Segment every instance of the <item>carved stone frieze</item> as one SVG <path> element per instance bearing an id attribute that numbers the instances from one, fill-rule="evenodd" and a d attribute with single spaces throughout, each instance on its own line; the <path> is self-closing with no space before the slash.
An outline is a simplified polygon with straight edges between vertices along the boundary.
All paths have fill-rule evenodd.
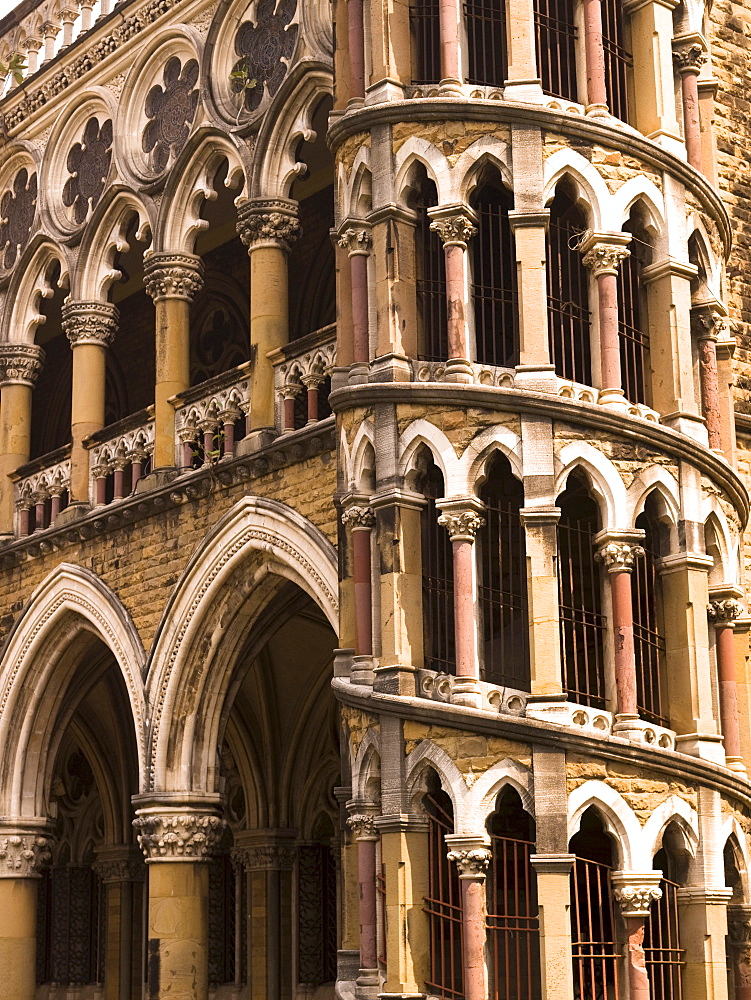
<path id="1" fill-rule="evenodd" d="M 108 302 L 86 301 L 65 303 L 62 310 L 62 327 L 72 347 L 85 344 L 108 346 L 113 342 L 118 328 L 119 312 L 116 306 Z"/>
<path id="2" fill-rule="evenodd" d="M 175 298 L 191 301 L 202 288 L 204 266 L 200 257 L 189 254 L 159 252 L 145 255 L 144 281 L 147 292 L 155 302 L 168 298 Z"/>
<path id="3" fill-rule="evenodd" d="M 0 877 L 33 877 L 38 876 L 43 865 L 51 859 L 50 838 L 36 831 L 0 831 Z"/>
<path id="4" fill-rule="evenodd" d="M 99 859 L 92 866 L 102 883 L 136 882 L 145 880 L 146 872 L 146 867 L 142 859 L 129 857 L 125 858 Z"/>
<path id="5" fill-rule="evenodd" d="M 139 845 L 148 861 L 205 861 L 223 834 L 224 822 L 218 815 L 209 813 L 181 811 L 158 813 L 150 812 L 137 816 L 133 823 L 137 831 Z"/>
<path id="6" fill-rule="evenodd" d="M 45 352 L 41 347 L 31 344 L 16 344 L 6 343 L 0 345 L 0 386 L 11 383 L 23 384 L 31 387 L 35 384 L 44 362 Z"/>
<path id="7" fill-rule="evenodd" d="M 296 856 L 296 849 L 293 845 L 279 844 L 263 844 L 247 846 L 245 863 L 249 870 L 289 870 L 293 868 Z"/>
<path id="8" fill-rule="evenodd" d="M 376 840 L 377 836 L 374 816 L 363 813 L 357 813 L 350 816 L 347 820 L 347 826 L 353 833 L 357 840 Z"/>
<path id="9" fill-rule="evenodd" d="M 262 199 L 264 200 L 247 201 L 238 207 L 238 216 L 237 231 L 244 245 L 250 249 L 257 245 L 268 244 L 275 245 L 287 251 L 291 249 L 292 245 L 301 236 L 301 228 L 295 203 L 284 199 Z"/>

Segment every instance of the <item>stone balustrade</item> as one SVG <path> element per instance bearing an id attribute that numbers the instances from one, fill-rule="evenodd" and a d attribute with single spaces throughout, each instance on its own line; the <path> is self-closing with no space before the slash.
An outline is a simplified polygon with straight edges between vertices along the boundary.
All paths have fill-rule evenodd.
<path id="1" fill-rule="evenodd" d="M 71 471 L 70 446 L 66 445 L 18 469 L 9 477 L 15 482 L 15 503 L 17 514 L 16 529 L 19 536 L 27 536 L 34 532 L 43 530 L 53 524 L 57 516 L 68 504 Z"/>
<path id="2" fill-rule="evenodd" d="M 91 506 L 100 507 L 121 499 L 133 493 L 140 479 L 150 471 L 154 445 L 154 431 L 153 408 L 151 407 L 131 415 L 93 435 L 85 442 L 89 452 L 90 485 L 89 490 Z"/>
<path id="3" fill-rule="evenodd" d="M 250 362 L 247 362 L 174 396 L 169 400 L 175 408 L 176 466 L 185 470 L 191 470 L 234 456 L 235 441 L 245 435 L 245 421 L 250 407 Z"/>
<path id="4" fill-rule="evenodd" d="M 325 418 L 331 412 L 327 402 L 330 389 L 330 374 L 335 362 L 336 325 L 331 324 L 268 354 L 274 368 L 274 385 L 277 402 L 277 426 L 281 433 L 290 433 Z"/>

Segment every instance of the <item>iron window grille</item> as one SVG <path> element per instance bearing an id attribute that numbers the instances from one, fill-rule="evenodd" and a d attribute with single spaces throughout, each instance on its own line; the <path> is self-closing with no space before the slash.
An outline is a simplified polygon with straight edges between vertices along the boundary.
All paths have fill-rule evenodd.
<path id="1" fill-rule="evenodd" d="M 632 55 L 626 48 L 624 23 L 621 0 L 602 0 L 601 6 L 602 18 L 602 37 L 604 52 L 606 87 L 609 109 L 611 114 L 622 121 L 628 121 L 628 83 L 629 73 L 633 65 Z"/>
<path id="2" fill-rule="evenodd" d="M 550 351 L 556 372 L 560 377 L 588 385 L 592 385 L 589 296 L 589 275 L 577 245 L 586 227 L 586 220 L 568 195 L 559 189 L 551 206 L 547 242 L 547 268 L 548 324 Z"/>
<path id="3" fill-rule="evenodd" d="M 649 978 L 652 1000 L 682 1000 L 682 985 L 683 951 L 680 946 L 677 891 L 680 885 L 663 875 L 659 885 L 662 890 L 662 898 L 652 902 L 645 928 L 644 941 L 645 963 Z M 662 848 L 654 858 L 654 867 L 663 871 L 670 866 L 667 855 Z"/>
<path id="4" fill-rule="evenodd" d="M 576 856 L 571 876 L 572 909 L 571 913 L 572 933 L 572 955 L 575 1000 L 618 1000 L 618 968 L 619 950 L 616 945 L 614 931 L 615 925 L 609 866 Z"/>
<path id="5" fill-rule="evenodd" d="M 651 518 L 643 512 L 636 520 L 636 526 L 645 531 L 645 538 L 642 544 L 645 551 L 644 557 L 635 560 L 632 575 L 632 612 L 634 627 L 634 640 L 637 692 L 637 704 L 640 715 L 647 720 L 661 726 L 668 726 L 668 721 L 663 706 L 661 677 L 665 651 L 665 640 L 659 624 L 660 608 L 658 577 L 655 568 L 655 531 Z"/>
<path id="6" fill-rule="evenodd" d="M 644 328 L 641 304 L 641 285 L 640 280 L 642 267 L 641 254 L 636 240 L 632 240 L 630 246 L 631 254 L 621 264 L 618 270 L 617 283 L 620 357 L 622 376 L 622 385 L 626 398 L 633 403 L 647 404 L 647 374 L 649 370 L 649 337 Z"/>
<path id="7" fill-rule="evenodd" d="M 468 57 L 468 69 L 467 78 L 469 83 L 488 86 L 502 87 L 507 75 L 508 59 L 507 54 L 505 0 L 465 0 L 464 9 Z"/>
<path id="8" fill-rule="evenodd" d="M 419 85 L 438 83 L 442 78 L 439 17 L 439 0 L 412 0 L 409 17 L 410 23 L 412 66 L 412 84 Z"/>
<path id="9" fill-rule="evenodd" d="M 534 0 L 534 19 L 537 48 L 538 70 L 543 91 L 550 95 L 564 100 L 577 101 L 578 97 L 576 69 L 576 54 L 577 30 L 574 21 L 572 0 Z"/>
<path id="10" fill-rule="evenodd" d="M 504 367 L 513 367 L 519 361 L 519 340 L 516 305 L 517 299 L 515 248 L 508 215 L 511 204 L 510 194 L 499 188 L 486 186 L 481 189 L 473 200 L 478 219 L 478 234 L 472 239 L 473 287 L 476 350 L 477 362 Z"/>
<path id="11" fill-rule="evenodd" d="M 422 481 L 422 490 L 427 502 L 421 513 L 422 571 L 422 591 L 424 634 L 424 662 L 425 668 L 449 674 L 455 674 L 455 643 L 453 609 L 454 593 L 452 545 L 447 530 L 438 523 L 439 510 L 436 505 L 436 499 L 444 495 L 443 475 L 432 462 Z"/>
<path id="12" fill-rule="evenodd" d="M 419 359 L 433 362 L 445 362 L 448 357 L 447 293 L 444 249 L 436 233 L 430 231 L 430 220 L 425 209 L 438 201 L 433 183 L 425 182 L 416 207 L 418 218 L 415 234 L 416 244 L 416 288 Z"/>
<path id="13" fill-rule="evenodd" d="M 435 995 L 451 1000 L 463 999 L 462 914 L 460 882 L 455 865 L 448 861 L 445 835 L 453 832 L 453 813 L 448 796 L 442 790 L 425 796 L 424 801 L 429 823 L 428 838 L 428 860 L 429 876 L 428 895 L 425 899 L 425 911 L 428 915 L 430 935 L 430 978 L 425 983 Z"/>

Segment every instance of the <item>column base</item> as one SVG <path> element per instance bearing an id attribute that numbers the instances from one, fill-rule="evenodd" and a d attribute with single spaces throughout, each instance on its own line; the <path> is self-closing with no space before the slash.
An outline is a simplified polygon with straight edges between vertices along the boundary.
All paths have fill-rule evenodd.
<path id="1" fill-rule="evenodd" d="M 369 379 L 370 365 L 365 362 L 358 362 L 352 364 L 349 369 L 348 379 L 347 380 L 348 384 L 366 384 Z"/>
<path id="2" fill-rule="evenodd" d="M 417 693 L 416 672 L 414 666 L 403 664 L 379 664 L 374 670 L 374 676 L 373 687 L 376 692 L 414 697 Z"/>
<path id="3" fill-rule="evenodd" d="M 153 470 L 147 475 L 139 479 L 135 489 L 135 495 L 145 493 L 170 483 L 180 475 L 180 471 L 174 467 L 161 467 Z M 58 515 L 57 523 L 62 515 Z"/>
<path id="4" fill-rule="evenodd" d="M 74 501 L 58 514 L 55 520 L 55 526 L 58 527 L 77 521 L 83 518 L 93 509 L 90 503 L 86 501 Z"/>
<path id="5" fill-rule="evenodd" d="M 354 649 L 350 648 L 334 649 L 333 673 L 334 677 L 350 679 L 352 670 L 354 654 Z"/>
<path id="6" fill-rule="evenodd" d="M 662 416 L 661 423 L 666 426 L 695 440 L 704 446 L 708 448 L 708 434 L 704 418 L 696 414 L 678 411 Z"/>
<path id="7" fill-rule="evenodd" d="M 504 100 L 511 101 L 516 101 L 522 103 L 531 103 L 539 105 L 543 104 L 545 99 L 542 89 L 540 79 L 524 79 L 522 80 L 506 80 L 504 84 Z"/>
<path id="8" fill-rule="evenodd" d="M 377 1000 L 380 981 L 378 969 L 361 969 L 355 983 L 355 995 L 358 1000 Z"/>
<path id="9" fill-rule="evenodd" d="M 611 117 L 607 104 L 590 104 L 585 107 L 585 113 L 588 117 L 609 119 Z"/>
<path id="10" fill-rule="evenodd" d="M 373 658 L 371 654 L 355 654 L 352 658 L 351 681 L 355 685 L 373 686 L 374 680 Z"/>
<path id="11" fill-rule="evenodd" d="M 742 758 L 736 757 L 726 756 L 725 763 L 727 768 L 742 776 L 747 776 L 747 770 Z"/>
<path id="12" fill-rule="evenodd" d="M 403 84 L 399 81 L 387 78 L 382 80 L 370 87 L 366 88 L 365 103 L 368 106 L 381 103 L 388 103 L 394 101 L 402 101 L 405 97 L 405 89 Z"/>
<path id="13" fill-rule="evenodd" d="M 523 390 L 552 393 L 558 395 L 558 378 L 555 372 L 555 366 L 550 364 L 542 365 L 519 365 L 515 367 L 514 387 Z"/>
<path id="14" fill-rule="evenodd" d="M 444 78 L 439 83 L 439 96 L 464 98 L 464 95 L 460 81 L 452 78 Z"/>
<path id="15" fill-rule="evenodd" d="M 251 454 L 264 449 L 270 445 L 277 438 L 278 434 L 275 428 L 268 427 L 252 430 L 242 439 L 235 445 L 235 455 L 239 457 Z"/>
<path id="16" fill-rule="evenodd" d="M 627 412 L 629 404 L 622 389 L 618 388 L 601 389 L 598 398 L 598 404 L 620 412 Z"/>
<path id="17" fill-rule="evenodd" d="M 483 707 L 483 697 L 477 678 L 463 677 L 456 677 L 452 683 L 452 689 L 450 697 L 450 703 L 454 705 L 471 708 L 479 709 Z"/>
<path id="18" fill-rule="evenodd" d="M 693 733 L 677 735 L 675 741 L 677 751 L 722 765 L 726 764 L 725 759 L 722 736 L 716 734 Z"/>
<path id="19" fill-rule="evenodd" d="M 467 359 L 461 359 L 455 358 L 448 360 L 442 380 L 443 382 L 472 384 L 474 381 L 474 372 L 470 363 Z"/>
<path id="20" fill-rule="evenodd" d="M 412 378 L 412 369 L 408 357 L 390 354 L 375 359 L 370 366 L 369 382 L 381 383 L 411 382 Z"/>
<path id="21" fill-rule="evenodd" d="M 655 746 L 665 749 L 673 749 L 674 734 L 670 731 L 641 719 L 638 715 L 622 714 L 617 714 L 612 729 L 612 735 L 627 739 L 635 743 Z"/>

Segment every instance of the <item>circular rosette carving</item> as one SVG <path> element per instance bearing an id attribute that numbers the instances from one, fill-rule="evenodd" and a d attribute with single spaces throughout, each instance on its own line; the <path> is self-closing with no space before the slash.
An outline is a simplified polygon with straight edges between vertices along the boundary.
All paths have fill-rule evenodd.
<path id="1" fill-rule="evenodd" d="M 113 127 L 111 119 L 106 119 L 101 125 L 97 117 L 91 117 L 85 125 L 81 141 L 74 144 L 68 155 L 67 170 L 70 175 L 64 187 L 62 196 L 63 204 L 68 208 L 72 208 L 74 220 L 77 224 L 82 224 L 90 211 L 100 200 L 109 173 L 112 155 Z"/>
<path id="2" fill-rule="evenodd" d="M 0 200 L 0 253 L 2 253 L 2 266 L 6 269 L 13 267 L 29 239 L 36 211 L 38 183 L 36 173 L 31 173 L 24 167 L 15 175 L 10 189 L 5 191 Z"/>
<path id="3" fill-rule="evenodd" d="M 290 23 L 296 11 L 297 0 L 280 0 L 275 12 L 275 0 L 260 0 L 256 9 L 256 24 L 248 21 L 241 24 L 235 39 L 235 51 L 239 59 L 234 65 L 232 73 L 232 89 L 235 94 L 244 94 L 243 101 L 246 111 L 254 112 L 260 105 L 266 91 L 270 97 L 276 93 L 287 71 L 297 40 L 298 26 Z"/>
<path id="4" fill-rule="evenodd" d="M 199 73 L 198 62 L 191 58 L 183 64 L 178 56 L 173 56 L 166 63 L 163 74 L 163 84 L 153 86 L 147 94 L 144 113 L 149 120 L 143 132 L 142 148 L 145 153 L 150 154 L 150 167 L 156 172 L 162 172 L 167 166 L 171 157 L 175 158 L 184 147 L 188 139 L 197 108 L 199 95 L 196 85 Z"/>

